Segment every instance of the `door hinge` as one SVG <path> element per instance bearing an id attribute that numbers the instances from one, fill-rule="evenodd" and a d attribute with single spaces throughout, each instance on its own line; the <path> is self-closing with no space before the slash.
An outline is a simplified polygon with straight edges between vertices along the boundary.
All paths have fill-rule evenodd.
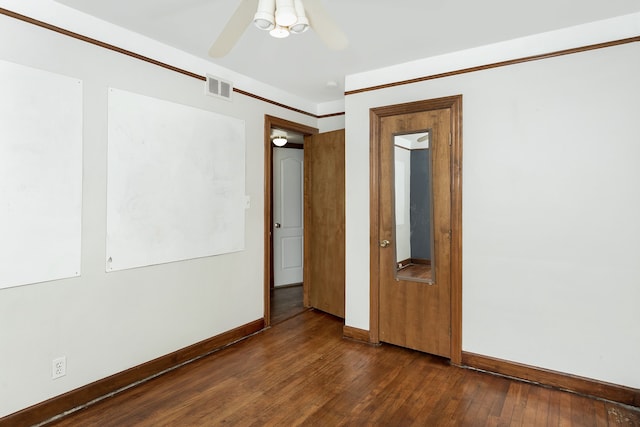
<path id="1" fill-rule="evenodd" d="M 450 242 L 452 238 L 452 231 L 450 228 L 447 233 L 448 233 L 448 238 Z"/>
<path id="2" fill-rule="evenodd" d="M 452 135 L 453 134 L 449 133 L 449 138 L 448 145 L 451 146 L 452 146 Z"/>

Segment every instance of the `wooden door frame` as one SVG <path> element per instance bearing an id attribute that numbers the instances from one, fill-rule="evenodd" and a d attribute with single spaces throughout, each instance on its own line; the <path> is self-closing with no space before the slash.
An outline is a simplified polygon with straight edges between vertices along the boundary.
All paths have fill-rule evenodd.
<path id="1" fill-rule="evenodd" d="M 452 364 L 461 366 L 462 360 L 462 170 L 462 95 L 446 97 L 380 107 L 370 109 L 370 321 L 369 340 L 376 344 L 380 342 L 379 335 L 380 278 L 379 267 L 380 254 L 379 237 L 379 223 L 380 219 L 379 206 L 380 161 L 382 144 L 380 131 L 381 119 L 385 117 L 444 109 L 451 109 L 451 228 L 452 232 L 451 241 L 451 343 L 450 359 Z"/>
<path id="2" fill-rule="evenodd" d="M 265 326 L 270 326 L 271 322 L 270 297 L 271 283 L 273 283 L 273 238 L 271 230 L 271 226 L 273 223 L 273 145 L 271 141 L 271 129 L 275 127 L 281 129 L 299 133 L 305 135 L 311 135 L 319 133 L 319 129 L 269 115 L 265 115 L 264 126 L 264 157 L 265 161 L 264 168 L 265 172 L 264 177 L 264 285 L 264 316 Z M 307 294 L 308 290 L 306 285 L 303 281 L 303 292 Z"/>

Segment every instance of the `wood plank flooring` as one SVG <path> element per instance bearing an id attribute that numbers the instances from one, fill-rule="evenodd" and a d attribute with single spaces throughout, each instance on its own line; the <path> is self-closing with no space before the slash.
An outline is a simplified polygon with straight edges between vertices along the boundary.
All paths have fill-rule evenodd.
<path id="1" fill-rule="evenodd" d="M 271 325 L 275 325 L 300 313 L 307 309 L 303 306 L 303 287 L 301 283 L 297 285 L 283 286 L 273 288 L 270 292 L 271 312 Z"/>
<path id="2" fill-rule="evenodd" d="M 398 271 L 397 276 L 400 280 L 411 280 L 430 281 L 432 278 L 432 269 L 431 265 L 419 264 L 409 264 L 404 267 Z"/>
<path id="3" fill-rule="evenodd" d="M 446 360 L 390 345 L 375 347 L 342 338 L 342 320 L 316 311 L 306 311 L 267 330 L 204 358 L 100 402 L 49 425 L 58 427 L 71 426 L 277 426 L 311 425 L 316 426 L 586 426 L 640 426 L 640 410 L 465 369 L 450 366 Z"/>

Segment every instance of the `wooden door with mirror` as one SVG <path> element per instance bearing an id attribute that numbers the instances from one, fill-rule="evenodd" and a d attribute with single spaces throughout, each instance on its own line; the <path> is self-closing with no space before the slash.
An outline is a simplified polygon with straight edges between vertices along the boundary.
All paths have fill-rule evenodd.
<path id="1" fill-rule="evenodd" d="M 459 288 L 459 244 L 453 241 L 455 228 L 457 239 L 459 229 L 458 206 L 453 210 L 452 188 L 455 180 L 459 180 L 459 170 L 454 166 L 451 143 L 455 132 L 451 105 L 436 102 L 426 109 L 424 104 L 408 104 L 404 109 L 399 106 L 372 110 L 373 115 L 377 113 L 374 150 L 378 177 L 375 190 L 377 212 L 371 220 L 376 222 L 372 252 L 375 257 L 376 274 L 372 274 L 372 280 L 377 280 L 377 286 L 371 288 L 378 296 L 377 330 L 379 341 L 385 342 L 457 360 L 460 352 L 459 315 Z M 455 269 L 455 281 L 451 276 Z M 457 330 L 452 340 L 453 329 Z M 452 256 L 452 246 L 456 253 Z"/>

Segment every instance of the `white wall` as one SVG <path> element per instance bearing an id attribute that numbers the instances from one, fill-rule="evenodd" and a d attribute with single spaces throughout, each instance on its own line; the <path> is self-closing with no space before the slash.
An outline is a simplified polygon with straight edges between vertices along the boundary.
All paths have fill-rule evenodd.
<path id="1" fill-rule="evenodd" d="M 411 150 L 398 147 L 394 147 L 395 175 L 395 208 L 396 224 L 395 235 L 396 261 L 403 261 L 411 258 L 411 217 L 410 213 L 411 187 Z"/>
<path id="2" fill-rule="evenodd" d="M 81 79 L 84 92 L 84 155 L 82 247 L 82 266 L 81 277 L 0 290 L 0 417 L 263 317 L 263 285 L 262 268 L 246 268 L 247 265 L 261 264 L 263 257 L 263 133 L 264 115 L 268 114 L 312 126 L 319 126 L 316 119 L 236 94 L 231 103 L 204 95 L 204 82 L 188 77 L 0 15 L 0 55 L 1 59 Z M 246 211 L 246 250 L 236 253 L 105 274 L 107 106 L 107 87 L 113 87 L 216 112 L 246 121 L 246 192 L 251 198 L 251 208 Z M 67 356 L 67 376 L 51 380 L 51 362 L 54 357 Z M 341 118 L 328 120 L 325 127 L 339 126 Z"/>
<path id="3" fill-rule="evenodd" d="M 345 129 L 345 115 L 338 115 L 319 119 L 317 127 L 321 133 L 328 132 L 336 130 Z"/>
<path id="4" fill-rule="evenodd" d="M 346 325 L 369 329 L 369 203 L 369 108 L 459 94 L 463 94 L 463 350 L 632 387 L 640 388 L 640 309 L 640 184 L 640 141 L 637 128 L 640 112 L 640 43 L 615 47 L 346 96 L 346 231 Z M 428 67 L 412 73 L 430 75 Z"/>

